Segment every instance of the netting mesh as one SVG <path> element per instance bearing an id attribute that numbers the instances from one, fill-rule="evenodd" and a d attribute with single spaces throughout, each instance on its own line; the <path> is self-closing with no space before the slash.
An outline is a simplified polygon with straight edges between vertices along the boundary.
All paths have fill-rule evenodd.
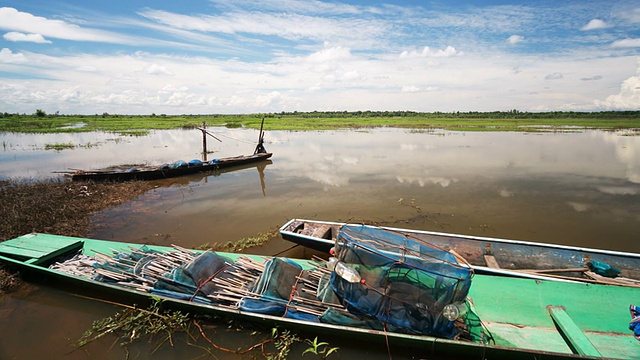
<path id="1" fill-rule="evenodd" d="M 391 231 L 354 225 L 343 226 L 336 240 L 335 257 L 346 266 L 359 274 L 361 281 L 355 282 L 333 272 L 331 279 L 331 283 L 335 292 L 342 300 L 344 305 L 351 313 L 368 316 L 378 319 L 391 331 L 402 331 L 450 337 L 455 336 L 454 323 L 442 316 L 442 311 L 446 305 L 456 302 L 464 302 L 471 284 L 472 270 L 467 266 L 460 265 L 451 253 L 431 246 L 416 239 Z"/>
<path id="2" fill-rule="evenodd" d="M 302 267 L 304 263 L 284 258 L 254 258 L 242 256 L 233 261 L 227 257 L 210 251 L 196 252 L 176 247 L 175 251 L 159 252 L 144 246 L 130 251 L 114 252 L 113 256 L 96 253 L 95 260 L 87 266 L 92 270 L 86 275 L 96 280 L 168 297 L 203 303 L 251 312 L 304 320 L 380 330 L 430 335 L 453 338 L 464 333 L 471 339 L 483 341 L 484 331 L 478 318 L 470 310 L 461 323 L 448 320 L 441 314 L 446 305 L 464 302 L 471 284 L 472 270 L 467 266 L 459 264 L 451 253 L 395 232 L 374 228 L 352 225 L 342 227 L 336 240 L 334 257 L 329 262 L 317 260 L 314 266 Z"/>

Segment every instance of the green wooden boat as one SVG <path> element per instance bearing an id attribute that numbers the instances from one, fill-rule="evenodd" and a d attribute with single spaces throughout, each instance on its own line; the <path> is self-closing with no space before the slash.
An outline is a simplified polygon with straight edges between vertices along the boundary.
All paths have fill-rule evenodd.
<path id="1" fill-rule="evenodd" d="M 441 356 L 486 359 L 560 359 L 589 358 L 640 359 L 640 343 L 628 328 L 630 320 L 629 305 L 640 301 L 640 289 L 608 285 L 573 283 L 483 275 L 473 275 L 465 299 L 466 308 L 454 320 L 456 331 L 464 331 L 464 336 L 449 338 L 420 334 L 416 331 L 395 331 L 385 325 L 381 329 L 367 328 L 308 320 L 313 313 L 304 311 L 305 303 L 298 303 L 304 316 L 294 317 L 248 311 L 243 298 L 259 300 L 243 290 L 246 284 L 277 275 L 264 269 L 271 263 L 284 263 L 311 272 L 321 267 L 332 277 L 339 273 L 337 264 L 333 271 L 327 269 L 328 263 L 320 261 L 272 258 L 250 255 L 195 251 L 174 247 L 162 247 L 33 233 L 0 243 L 0 261 L 36 279 L 47 278 L 71 291 L 79 291 L 96 296 L 139 302 L 152 296 L 163 298 L 166 305 L 196 313 L 208 313 L 256 322 L 275 323 L 285 327 L 341 336 L 353 336 L 360 341 L 389 342 L 391 354 L 396 346 L 412 346 L 419 357 Z M 176 273 L 192 271 L 197 260 L 207 258 L 221 257 L 238 272 L 254 273 L 258 277 L 240 284 L 233 276 L 217 284 L 218 271 L 199 284 L 194 293 L 182 298 L 176 296 L 170 285 L 182 285 L 180 278 Z M 166 259 L 176 265 L 173 269 L 156 267 L 153 259 Z M 364 281 L 346 283 L 344 275 L 338 275 L 347 286 L 365 286 Z M 78 272 L 82 266 L 67 268 L 74 262 L 84 264 L 90 273 Z M 355 267 L 365 279 L 365 271 L 374 272 L 375 267 Z M 401 255 L 408 265 L 412 260 L 411 253 L 407 252 Z M 210 285 L 209 281 L 216 284 L 205 297 L 204 287 Z M 461 273 L 467 271 L 464 264 L 454 267 Z M 153 272 L 166 279 L 153 280 Z M 164 282 L 166 286 L 156 287 L 156 282 Z M 427 310 L 425 305 L 418 310 Z M 293 312 L 293 306 L 287 310 Z"/>

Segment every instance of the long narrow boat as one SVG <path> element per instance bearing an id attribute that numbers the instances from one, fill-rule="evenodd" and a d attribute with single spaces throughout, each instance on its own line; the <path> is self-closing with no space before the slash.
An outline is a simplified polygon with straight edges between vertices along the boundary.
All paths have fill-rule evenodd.
<path id="1" fill-rule="evenodd" d="M 598 249 L 485 237 L 387 227 L 380 228 L 392 231 L 423 241 L 448 251 L 452 250 L 467 260 L 478 274 L 492 274 L 543 279 L 554 279 L 560 281 L 576 281 L 640 287 L 640 254 Z M 335 239 L 344 223 L 301 219 L 291 219 L 278 230 L 284 239 L 300 245 L 327 253 L 335 244 Z M 363 225 L 363 228 L 379 228 L 375 226 Z"/>
<path id="2" fill-rule="evenodd" d="M 219 158 L 208 161 L 202 161 L 195 159 L 188 161 L 179 160 L 172 163 L 152 166 L 132 167 L 117 167 L 104 170 L 76 170 L 75 172 L 65 175 L 73 181 L 120 181 L 143 180 L 153 180 L 177 177 L 192 174 L 220 170 L 255 163 L 269 159 L 272 155 L 272 153 L 267 152 L 264 146 L 264 130 L 263 132 L 264 118 L 260 129 L 258 142 L 252 155 L 243 155 L 232 157 Z M 214 136 L 203 128 L 199 128 L 203 133 L 203 139 L 206 139 L 206 135 Z M 206 154 L 206 144 L 203 149 Z"/>
<path id="3" fill-rule="evenodd" d="M 640 299 L 640 290 L 636 288 L 479 275 L 471 276 L 470 269 L 445 255 L 436 262 L 440 250 L 400 239 L 399 247 L 386 244 L 380 252 L 369 246 L 373 238 L 365 238 L 358 232 L 345 233 L 336 253 L 338 260 L 321 261 L 268 258 L 249 255 L 195 251 L 175 247 L 162 247 L 42 234 L 30 234 L 0 243 L 0 262 L 17 269 L 34 279 L 49 278 L 48 284 L 64 285 L 71 291 L 81 291 L 92 295 L 138 302 L 153 297 L 163 299 L 163 304 L 195 313 L 208 313 L 338 336 L 351 336 L 359 340 L 388 344 L 391 353 L 400 346 L 411 346 L 419 358 L 438 356 L 491 359 L 572 359 L 579 358 L 640 359 L 640 345 L 629 329 L 629 305 Z M 364 311 L 374 303 L 380 312 L 371 314 Z M 350 258 L 362 260 L 360 265 L 348 262 Z M 437 277 L 432 276 L 435 270 L 441 271 Z M 430 251 L 428 259 L 420 256 Z M 327 279 L 331 286 L 321 285 Z"/>
<path id="4" fill-rule="evenodd" d="M 122 169 L 100 170 L 79 170 L 68 175 L 72 181 L 119 181 L 142 180 L 154 180 L 182 176 L 197 173 L 220 170 L 255 163 L 269 159 L 273 154 L 265 152 L 248 155 L 244 155 L 215 159 L 207 162 L 203 162 L 198 160 L 192 160 L 188 162 L 182 161 L 177 161 L 171 164 L 166 164 L 158 166 L 138 167 Z"/>

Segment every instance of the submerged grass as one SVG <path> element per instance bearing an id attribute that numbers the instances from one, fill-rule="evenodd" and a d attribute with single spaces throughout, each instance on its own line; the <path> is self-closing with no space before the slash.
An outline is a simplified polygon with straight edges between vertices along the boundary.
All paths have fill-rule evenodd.
<path id="1" fill-rule="evenodd" d="M 310 346 L 300 356 L 309 353 L 315 354 L 317 358 L 326 359 L 329 355 L 337 353 L 339 348 L 330 346 L 328 342 L 319 342 L 317 337 L 312 341 L 308 339 L 304 340 L 294 333 L 274 327 L 268 334 L 256 329 L 250 334 L 261 338 L 256 343 L 245 348 L 230 349 L 220 345 L 213 341 L 217 326 L 203 326 L 201 322 L 219 321 L 221 319 L 198 319 L 188 314 L 163 308 L 161 299 L 156 299 L 148 308 L 141 308 L 117 303 L 107 302 L 125 308 L 111 316 L 94 321 L 91 327 L 74 343 L 76 350 L 106 336 L 115 337 L 121 347 L 128 353 L 128 348 L 135 343 L 144 340 L 153 345 L 153 353 L 166 344 L 175 345 L 174 337 L 179 334 L 186 334 L 186 344 L 203 350 L 205 355 L 217 359 L 216 352 L 243 355 L 251 355 L 254 359 L 259 351 L 263 358 L 269 360 L 282 360 L 287 359 L 294 345 L 303 341 Z M 229 321 L 226 328 L 230 331 L 241 329 L 234 321 Z"/>
<path id="2" fill-rule="evenodd" d="M 77 146 L 71 143 L 55 143 L 53 144 L 45 144 L 45 150 L 52 150 L 59 151 L 67 149 L 73 149 Z"/>
<path id="3" fill-rule="evenodd" d="M 263 245 L 273 238 L 277 237 L 278 233 L 278 229 L 277 227 L 266 233 L 260 233 L 253 237 L 248 237 L 240 239 L 236 241 L 229 241 L 225 243 L 207 243 L 200 246 L 197 249 L 205 250 L 210 249 L 214 251 L 231 252 L 236 253 L 240 253 L 244 251 L 249 248 L 257 246 Z"/>

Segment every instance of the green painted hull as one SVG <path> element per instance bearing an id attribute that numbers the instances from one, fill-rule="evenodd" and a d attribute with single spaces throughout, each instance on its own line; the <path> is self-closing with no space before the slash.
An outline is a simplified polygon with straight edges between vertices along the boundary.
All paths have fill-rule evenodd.
<path id="1" fill-rule="evenodd" d="M 353 336 L 359 339 L 383 343 L 388 339 L 391 346 L 412 345 L 420 357 L 438 356 L 495 359 L 530 359 L 603 358 L 640 359 L 640 344 L 628 329 L 630 318 L 628 308 L 631 303 L 640 302 L 640 289 L 606 285 L 582 284 L 477 275 L 473 279 L 469 295 L 476 313 L 495 339 L 495 344 L 485 344 L 406 334 L 393 333 L 284 318 L 166 298 L 167 305 L 193 312 L 214 314 L 244 319 L 257 322 L 277 323 L 286 327 L 342 336 Z M 48 265 L 61 255 L 81 249 L 86 255 L 93 255 L 97 252 L 110 254 L 113 250 L 126 251 L 143 245 L 40 234 L 31 234 L 0 243 L 0 261 L 41 278 L 54 278 L 60 284 L 73 286 L 67 288 L 94 296 L 128 299 L 149 299 L 150 294 L 71 275 L 49 269 Z M 307 269 L 314 265 L 308 260 L 294 260 Z M 220 253 L 233 260 L 245 255 Z M 147 246 L 163 252 L 173 248 Z M 264 261 L 260 256 L 250 256 L 257 260 Z"/>

